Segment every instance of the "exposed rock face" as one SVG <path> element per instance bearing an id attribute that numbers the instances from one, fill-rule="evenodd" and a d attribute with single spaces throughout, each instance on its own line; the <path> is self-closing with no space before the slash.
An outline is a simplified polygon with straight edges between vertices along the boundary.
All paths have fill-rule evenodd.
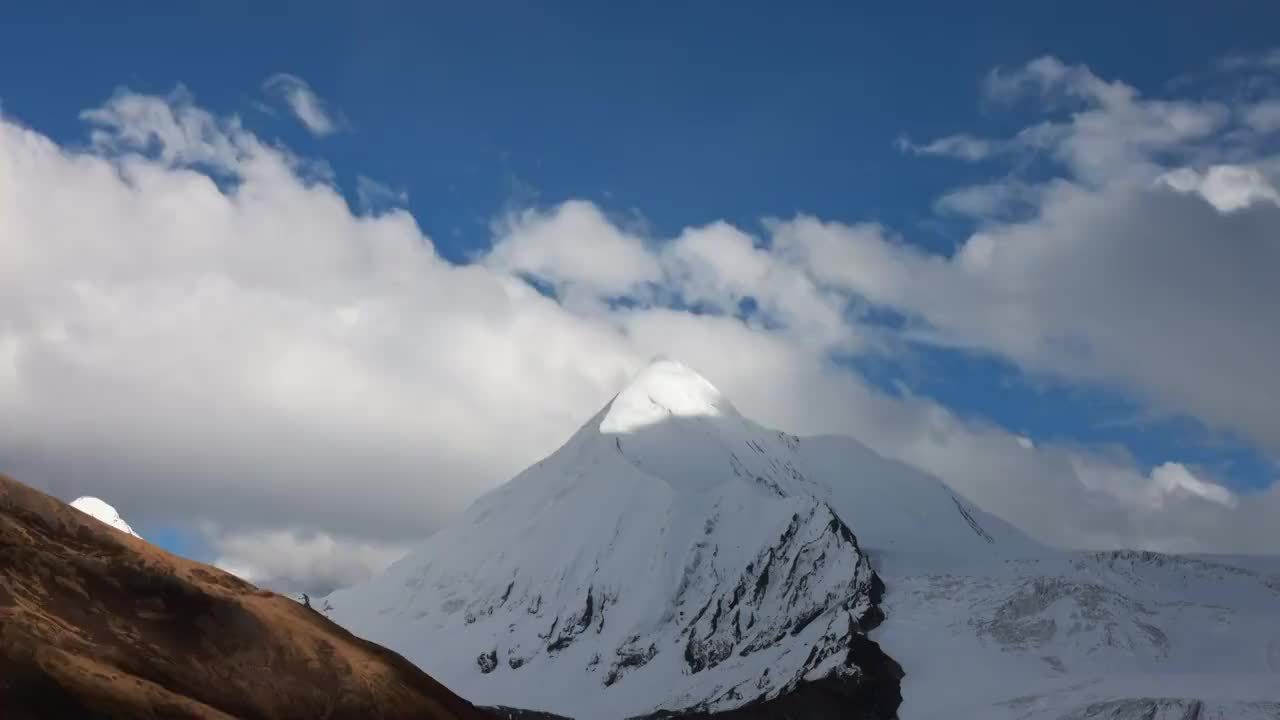
<path id="1" fill-rule="evenodd" d="M 215 568 L 176 557 L 9 478 L 0 475 L 0 714 L 7 720 L 55 718 L 271 718 L 279 720 L 323 718 L 421 718 L 464 719 L 488 717 L 389 650 L 361 640 L 297 602 L 257 588 Z"/>
<path id="2" fill-rule="evenodd" d="M 760 698 L 731 709 L 717 711 L 695 708 L 672 713 L 664 711 L 644 716 L 643 720 L 662 718 L 715 718 L 719 720 L 787 720 L 803 718 L 846 718 L 852 720 L 885 720 L 898 717 L 897 712 L 902 701 L 901 684 L 904 673 L 900 665 L 885 654 L 877 643 L 851 628 L 851 632 L 843 640 L 847 643 L 841 672 L 834 672 L 816 679 L 799 681 L 788 691 L 771 698 Z M 865 618 L 864 630 L 871 630 L 881 619 L 877 606 L 872 618 Z M 878 587 L 874 590 L 878 598 L 884 588 Z"/>
<path id="3" fill-rule="evenodd" d="M 834 673 L 812 681 L 803 681 L 787 693 L 768 699 L 759 699 L 731 709 L 718 711 L 691 709 L 675 712 L 662 711 L 639 717 L 633 720 L 678 720 L 702 718 L 721 720 L 795 720 L 817 718 L 842 718 L 850 720 L 884 720 L 897 717 L 897 710 L 901 703 L 900 681 L 903 676 L 902 668 L 882 651 L 879 645 L 862 634 L 855 634 L 844 657 L 844 667 L 860 669 L 846 674 Z M 505 720 L 570 720 L 562 715 L 500 707 L 488 709 Z"/>

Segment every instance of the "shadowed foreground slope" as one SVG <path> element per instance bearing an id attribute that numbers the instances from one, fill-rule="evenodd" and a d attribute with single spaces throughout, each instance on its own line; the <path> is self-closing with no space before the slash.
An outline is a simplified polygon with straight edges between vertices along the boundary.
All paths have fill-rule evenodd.
<path id="1" fill-rule="evenodd" d="M 488 718 L 395 653 L 358 638 L 295 601 L 255 587 L 213 567 L 180 558 L 109 527 L 47 495 L 0 474 L 0 714 L 5 718 L 170 718 L 386 718 Z"/>

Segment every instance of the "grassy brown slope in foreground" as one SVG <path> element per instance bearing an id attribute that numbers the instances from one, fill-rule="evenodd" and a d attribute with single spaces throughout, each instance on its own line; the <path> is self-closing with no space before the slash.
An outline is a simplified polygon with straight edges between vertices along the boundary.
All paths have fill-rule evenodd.
<path id="1" fill-rule="evenodd" d="M 391 720 L 415 718 L 464 719 L 490 717 L 440 685 L 399 655 L 358 638 L 293 600 L 262 590 L 216 568 L 180 558 L 109 527 L 55 499 L 0 474 L 0 715 L 9 720 L 33 718 L 225 718 L 289 720 L 376 718 Z"/>

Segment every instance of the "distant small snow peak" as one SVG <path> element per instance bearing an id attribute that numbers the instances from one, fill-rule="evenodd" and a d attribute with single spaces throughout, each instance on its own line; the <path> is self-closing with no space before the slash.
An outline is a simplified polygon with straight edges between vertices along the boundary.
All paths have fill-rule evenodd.
<path id="1" fill-rule="evenodd" d="M 135 537 L 140 537 L 120 515 L 114 507 L 99 498 L 88 496 L 83 496 L 78 498 L 71 503 L 72 507 L 112 527 Z"/>
<path id="2" fill-rule="evenodd" d="M 738 416 L 737 411 L 715 386 L 695 371 L 680 363 L 659 355 L 629 383 L 611 402 L 608 411 L 599 428 L 602 433 L 628 433 L 673 417 L 699 417 Z"/>

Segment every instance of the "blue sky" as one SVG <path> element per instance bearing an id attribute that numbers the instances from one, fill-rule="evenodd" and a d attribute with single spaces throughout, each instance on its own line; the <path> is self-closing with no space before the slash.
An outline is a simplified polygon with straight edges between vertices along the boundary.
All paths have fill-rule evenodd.
<path id="1" fill-rule="evenodd" d="M 377 3 L 354 5 L 326 3 L 202 4 L 199 11 L 137 3 L 109 8 L 88 2 L 31 4 L 10 10 L 0 31 L 0 85 L 7 110 L 57 137 L 80 138 L 79 110 L 101 102 L 116 86 L 162 94 L 183 83 L 208 107 L 242 114 L 246 122 L 308 152 L 309 138 L 285 118 L 264 117 L 253 109 L 263 77 L 279 72 L 295 73 L 348 115 L 355 132 L 324 140 L 323 154 L 347 186 L 359 173 L 409 191 L 411 209 L 443 253 L 458 259 L 485 239 L 495 210 L 514 199 L 552 203 L 568 197 L 588 198 L 621 212 L 636 210 L 659 229 L 670 231 L 714 217 L 750 223 L 762 216 L 805 212 L 833 218 L 877 219 L 899 228 L 919 229 L 936 194 L 967 179 L 965 168 L 947 163 L 916 163 L 893 148 L 896 136 L 933 137 L 963 130 L 1001 132 L 1020 126 L 1020 116 L 984 112 L 975 90 L 993 66 L 1014 66 L 1047 52 L 1150 90 L 1204 68 L 1227 53 L 1268 48 L 1277 16 L 1257 3 L 1170 3 L 1159 14 L 1138 5 L 1090 1 L 1052 9 L 1011 2 L 989 4 L 981 12 L 949 2 L 913 3 L 867 10 L 852 3 L 812 3 L 784 10 L 772 3 L 631 6 L 601 3 Z M 956 236 L 926 227 L 912 239 L 946 248 Z"/>
<path id="2" fill-rule="evenodd" d="M 68 149 L 88 147 L 83 110 L 100 106 L 120 87 L 140 96 L 165 97 L 181 84 L 200 107 L 221 116 L 236 115 L 255 136 L 328 164 L 334 185 L 359 212 L 362 176 L 390 188 L 445 260 L 461 265 L 486 257 L 501 239 L 494 220 L 526 208 L 549 213 L 568 200 L 586 200 L 617 224 L 651 238 L 672 238 L 687 228 L 722 220 L 751 233 L 762 247 L 774 243 L 765 219 L 809 215 L 840 224 L 879 223 L 897 242 L 939 258 L 950 258 L 972 233 L 1003 219 L 938 211 L 938 198 L 951 190 L 1003 178 L 1018 187 L 1050 181 L 1065 171 L 1049 160 L 964 162 L 903 151 L 902 137 L 919 144 L 947 136 L 1009 138 L 1049 114 L 1070 115 L 1050 102 L 994 103 L 982 88 L 995 67 L 1011 74 L 1042 55 L 1087 67 L 1090 77 L 1121 81 L 1147 97 L 1217 97 L 1249 92 L 1246 85 L 1222 78 L 1222 59 L 1264 54 L 1275 40 L 1280 11 L 1247 2 L 1167 3 L 1158 12 L 1137 4 L 1084 2 L 1066 5 L 922 3 L 863 9 L 851 3 L 813 3 L 784 8 L 774 3 L 617 5 L 601 3 L 333 4 L 199 4 L 198 9 L 84 2 L 31 4 L 8 10 L 0 31 L 0 110 Z M 1057 447 L 1122 458 L 1143 473 L 1175 460 L 1240 493 L 1261 492 L 1277 478 L 1265 435 L 1181 397 L 1172 380 L 1155 389 L 1107 367 L 1063 368 L 1031 361 L 993 340 L 922 342 L 897 335 L 891 352 L 832 355 L 888 396 L 928 399 L 974 426 L 987 425 Z M 281 72 L 300 78 L 321 101 L 338 131 L 319 137 L 309 132 L 263 84 Z M 179 550 L 200 546 L 196 535 L 153 513 L 135 524 Z"/>

